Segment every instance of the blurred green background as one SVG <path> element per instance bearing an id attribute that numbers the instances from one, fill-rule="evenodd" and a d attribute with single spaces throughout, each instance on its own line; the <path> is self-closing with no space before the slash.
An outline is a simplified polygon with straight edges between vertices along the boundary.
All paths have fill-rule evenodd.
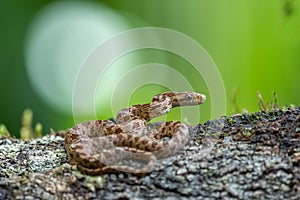
<path id="1" fill-rule="evenodd" d="M 187 1 L 171 0 L 160 1 L 156 0 L 147 0 L 143 1 L 137 0 L 106 0 L 96 2 L 109 8 L 129 23 L 131 28 L 148 26 L 169 28 L 183 33 L 191 37 L 203 46 L 215 62 L 222 76 L 225 86 L 227 98 L 227 114 L 232 114 L 234 110 L 232 99 L 236 93 L 236 102 L 240 109 L 244 108 L 251 112 L 258 110 L 258 99 L 256 93 L 258 89 L 266 100 L 272 100 L 273 91 L 277 92 L 278 100 L 281 105 L 292 103 L 296 105 L 300 103 L 299 83 L 300 67 L 300 0 L 256 0 L 246 1 L 234 0 L 222 1 L 212 0 L 208 1 L 192 0 Z M 45 0 L 41 1 L 37 0 L 17 1 L 0 1 L 0 18 L 1 22 L 0 41 L 1 58 L 0 63 L 0 89 L 2 94 L 0 100 L 0 123 L 4 123 L 8 128 L 10 132 L 18 136 L 21 123 L 21 113 L 26 108 L 32 108 L 34 115 L 34 123 L 40 121 L 43 125 L 44 133 L 48 133 L 51 127 L 56 130 L 65 129 L 73 125 L 72 115 L 55 108 L 44 100 L 33 87 L 26 69 L 24 54 L 26 39 L 30 25 L 41 9 L 52 1 Z M 207 120 L 209 115 L 205 115 L 201 121 Z M 207 107 L 203 112 L 209 112 Z"/>

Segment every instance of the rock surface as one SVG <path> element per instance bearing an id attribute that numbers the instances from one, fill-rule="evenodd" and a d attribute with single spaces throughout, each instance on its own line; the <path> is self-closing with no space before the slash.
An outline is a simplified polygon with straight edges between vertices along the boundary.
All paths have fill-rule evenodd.
<path id="1" fill-rule="evenodd" d="M 99 176 L 87 176 L 77 171 L 75 166 L 69 166 L 64 146 L 64 140 L 61 134 L 51 134 L 38 139 L 27 141 L 5 137 L 0 138 L 0 199 L 191 199 L 217 199 L 300 199 L 300 107 L 293 109 L 279 110 L 266 113 L 261 112 L 250 114 L 240 114 L 206 122 L 205 124 L 190 128 L 191 137 L 188 145 L 175 156 L 161 160 L 157 163 L 153 172 L 142 176 L 124 173 L 112 173 Z"/>

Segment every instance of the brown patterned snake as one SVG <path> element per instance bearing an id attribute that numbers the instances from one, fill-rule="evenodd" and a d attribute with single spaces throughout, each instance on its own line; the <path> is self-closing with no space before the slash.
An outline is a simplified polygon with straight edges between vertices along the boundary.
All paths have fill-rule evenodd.
<path id="1" fill-rule="evenodd" d="M 157 158 L 167 157 L 174 154 L 178 151 L 188 142 L 189 134 L 187 125 L 179 121 L 174 121 L 164 122 L 147 131 L 147 122 L 154 118 L 169 112 L 171 108 L 181 106 L 198 105 L 206 101 L 205 95 L 192 92 L 167 92 L 154 96 L 150 104 L 140 104 L 125 108 L 118 112 L 116 122 L 112 120 L 96 120 L 83 123 L 77 125 L 67 131 L 65 139 L 65 146 L 68 156 L 70 164 L 77 164 L 77 168 L 84 173 L 94 175 L 100 174 L 105 172 L 118 171 L 123 171 L 131 173 L 146 173 L 152 171 Z M 135 167 L 125 164 L 119 162 L 127 159 L 145 160 L 148 162 L 141 167 Z M 171 138 L 168 140 L 163 140 L 165 136 Z"/>

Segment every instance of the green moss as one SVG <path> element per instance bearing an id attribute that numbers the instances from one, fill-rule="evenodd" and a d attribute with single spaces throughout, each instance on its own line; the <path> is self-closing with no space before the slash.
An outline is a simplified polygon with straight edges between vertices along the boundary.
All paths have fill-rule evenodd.
<path id="1" fill-rule="evenodd" d="M 10 134 L 8 130 L 4 124 L 0 124 L 0 137 L 3 136 L 10 136 Z"/>

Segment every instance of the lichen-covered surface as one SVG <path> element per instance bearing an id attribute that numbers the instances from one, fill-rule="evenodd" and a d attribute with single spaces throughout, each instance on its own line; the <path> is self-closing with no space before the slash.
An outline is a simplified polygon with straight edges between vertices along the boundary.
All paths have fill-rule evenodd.
<path id="1" fill-rule="evenodd" d="M 251 114 L 236 115 L 206 122 L 205 124 L 191 128 L 191 136 L 189 144 L 178 154 L 170 158 L 159 161 L 153 172 L 142 176 L 123 173 L 114 173 L 97 176 L 87 176 L 77 171 L 75 167 L 67 164 L 67 156 L 64 149 L 62 137 L 57 134 L 52 134 L 39 139 L 24 141 L 5 137 L 0 139 L 0 199 L 187 199 L 191 198 L 196 199 L 234 198 L 239 199 L 300 199 L 300 107 L 283 111 L 273 111 L 267 114 L 262 112 Z"/>

